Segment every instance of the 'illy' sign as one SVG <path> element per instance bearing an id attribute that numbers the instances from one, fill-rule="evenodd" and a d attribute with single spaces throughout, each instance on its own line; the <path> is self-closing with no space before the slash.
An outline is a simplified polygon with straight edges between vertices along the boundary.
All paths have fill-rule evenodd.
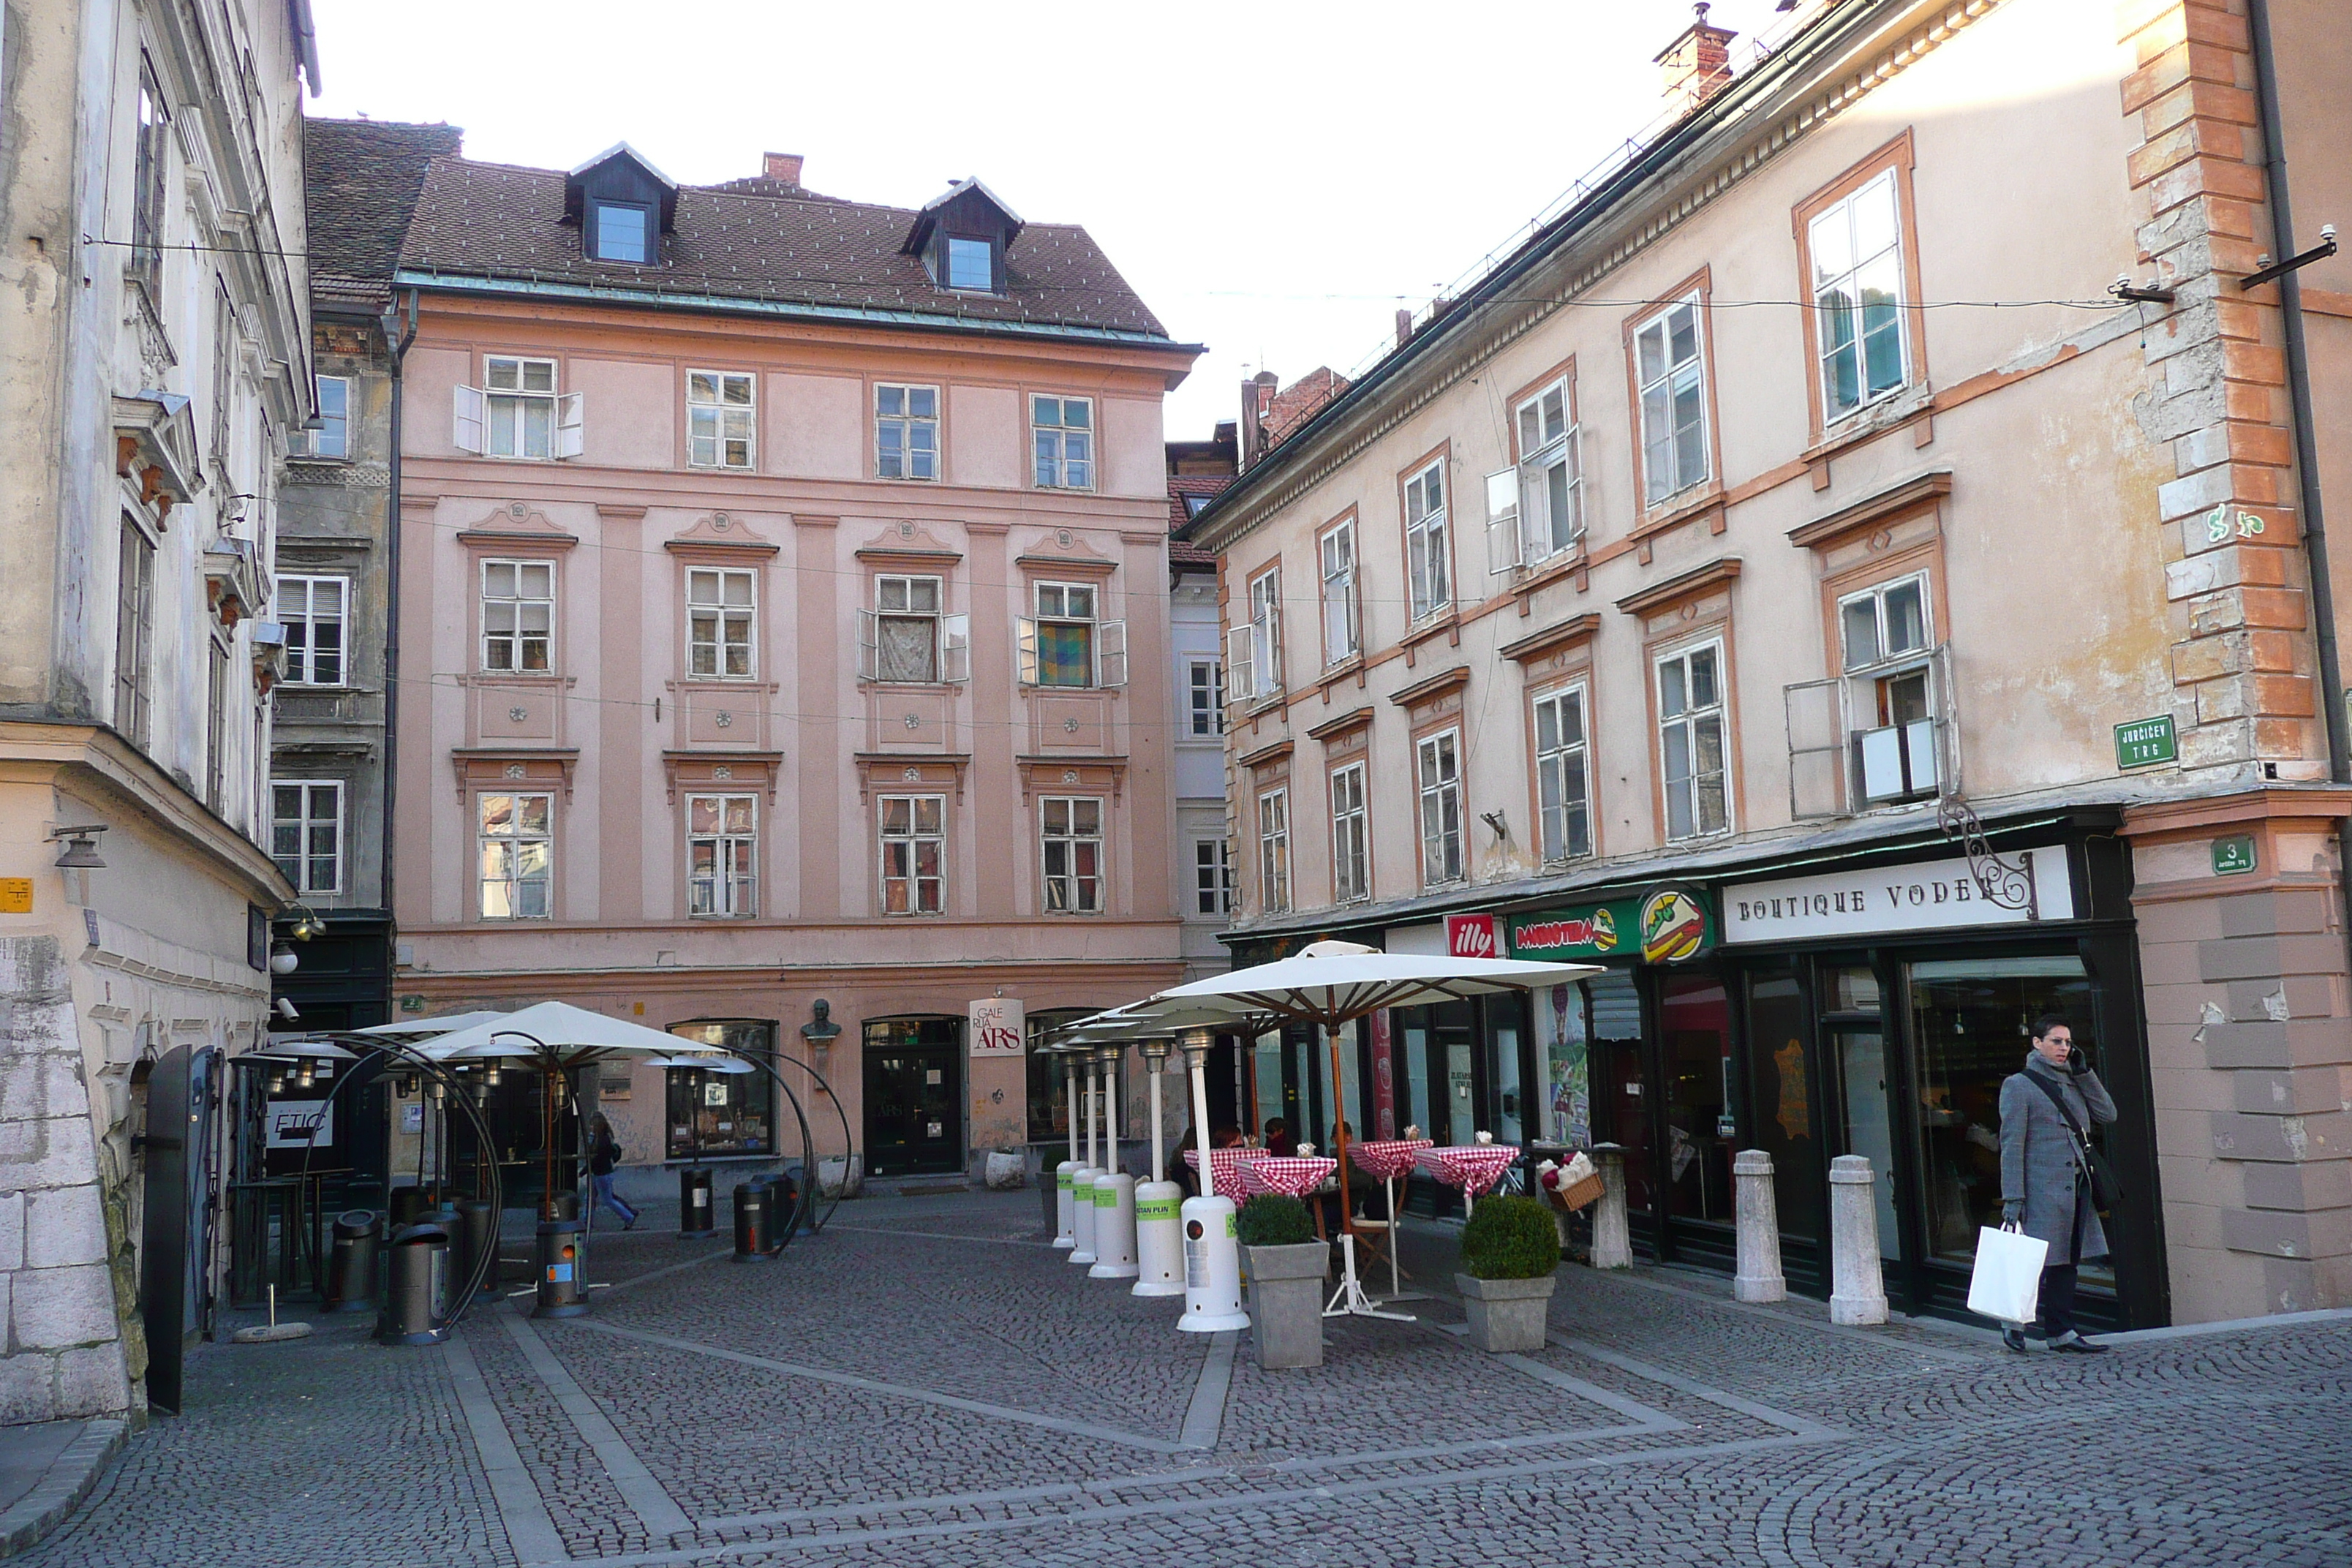
<path id="1" fill-rule="evenodd" d="M 1490 914 L 1478 915 L 1450 915 L 1446 917 L 1447 952 L 1453 957 L 1490 959 L 1501 956 L 1496 917 Z"/>

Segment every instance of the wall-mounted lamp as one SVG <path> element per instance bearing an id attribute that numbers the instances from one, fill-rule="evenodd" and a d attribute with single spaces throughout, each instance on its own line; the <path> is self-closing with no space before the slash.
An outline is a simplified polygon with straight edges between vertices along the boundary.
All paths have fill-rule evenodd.
<path id="1" fill-rule="evenodd" d="M 1507 841 L 1508 830 L 1505 814 L 1498 810 L 1481 814 L 1481 820 L 1493 830 L 1498 841 Z"/>
<path id="2" fill-rule="evenodd" d="M 268 960 L 268 970 L 274 974 L 282 976 L 294 973 L 299 967 L 299 960 L 290 945 L 282 940 L 273 944 Z"/>
<path id="3" fill-rule="evenodd" d="M 299 942 L 307 942 L 322 933 L 325 929 L 323 921 L 317 912 L 305 904 L 296 901 L 280 913 L 292 914 L 291 923 L 286 928 L 288 935 Z"/>
<path id="4" fill-rule="evenodd" d="M 95 842 L 96 836 L 110 830 L 106 825 L 86 825 L 54 829 L 45 837 L 48 842 L 65 841 L 64 847 L 54 864 L 60 868 L 88 869 L 103 868 L 108 865 L 98 853 Z"/>

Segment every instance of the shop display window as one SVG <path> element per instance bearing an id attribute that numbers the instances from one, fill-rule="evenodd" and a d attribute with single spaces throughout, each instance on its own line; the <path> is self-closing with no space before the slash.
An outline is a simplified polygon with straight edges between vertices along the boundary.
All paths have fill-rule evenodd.
<path id="1" fill-rule="evenodd" d="M 1927 1251 L 1932 1257 L 1964 1263 L 1972 1261 L 1979 1227 L 2000 1223 L 2000 1096 L 2002 1080 L 2023 1068 L 2032 1019 L 2049 1013 L 2065 1016 L 2095 1067 L 2103 1067 L 2093 985 L 2076 955 L 2053 955 L 1922 962 L 1908 965 L 1910 1016 L 1918 1057 Z M 2084 1282 L 2111 1280 L 2105 1268 L 2084 1268 Z"/>
<path id="2" fill-rule="evenodd" d="M 772 1154 L 775 1151 L 772 1084 L 766 1072 L 718 1073 L 700 1068 L 667 1069 L 667 1157 L 671 1160 L 691 1160 L 714 1156 Z M 740 1051 L 760 1058 L 773 1059 L 776 1025 L 772 1021 L 724 1020 L 676 1024 L 667 1032 L 698 1044 Z"/>
<path id="3" fill-rule="evenodd" d="M 1752 1126 L 1747 1130 L 1741 1146 L 1764 1150 L 1773 1157 L 1776 1209 L 1783 1234 L 1813 1242 L 1820 1239 L 1821 1190 L 1825 1180 L 1820 1115 L 1810 1089 L 1810 1039 L 1804 999 L 1794 973 L 1782 970 L 1750 974 L 1748 984 L 1748 1032 L 1750 1042 Z"/>
<path id="4" fill-rule="evenodd" d="M 1677 1218 L 1727 1223 L 1732 1219 L 1731 1158 L 1737 1135 L 1730 1115 L 1728 1000 L 1721 982 L 1707 977 L 1677 975 L 1666 979 L 1660 987 L 1660 1016 L 1664 1049 L 1666 1143 L 1664 1178 L 1670 1215 Z"/>
<path id="5" fill-rule="evenodd" d="M 1067 1142 L 1069 1135 L 1069 1097 L 1066 1080 L 1070 1067 L 1039 1047 L 1051 1032 L 1097 1009 L 1048 1009 L 1026 1016 L 1026 1086 L 1028 1138 L 1032 1142 Z"/>
<path id="6" fill-rule="evenodd" d="M 1589 1149 L 1592 1142 L 1587 1008 L 1583 986 L 1580 982 L 1548 987 L 1534 997 L 1538 1058 L 1544 1069 L 1542 1137 L 1572 1149 Z"/>

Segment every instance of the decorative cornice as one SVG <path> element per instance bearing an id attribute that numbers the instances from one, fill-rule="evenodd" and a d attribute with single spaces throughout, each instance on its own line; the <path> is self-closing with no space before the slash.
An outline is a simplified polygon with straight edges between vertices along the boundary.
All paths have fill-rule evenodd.
<path id="1" fill-rule="evenodd" d="M 1409 709 L 1424 705 L 1449 692 L 1466 686 L 1472 675 L 1468 666 L 1456 666 L 1391 694 L 1389 700 L 1392 704 Z"/>
<path id="2" fill-rule="evenodd" d="M 1307 731 L 1307 737 L 1327 744 L 1360 730 L 1370 727 L 1377 710 L 1370 706 L 1362 706 L 1341 714 Z"/>
<path id="3" fill-rule="evenodd" d="M 1787 536 L 1792 545 L 1803 548 L 1825 548 L 1857 531 L 1867 529 L 1952 493 L 1953 471 L 1945 468 L 1907 479 L 1828 515 L 1789 531 Z"/>
<path id="4" fill-rule="evenodd" d="M 1627 614 L 1639 616 L 1690 599 L 1717 586 L 1727 584 L 1740 577 L 1743 558 L 1727 555 L 1615 601 L 1618 609 Z"/>
<path id="5" fill-rule="evenodd" d="M 875 790 L 894 785 L 909 788 L 944 787 L 951 784 L 959 805 L 964 797 L 971 762 L 971 753 L 891 753 L 855 752 L 853 761 L 858 775 L 860 804 L 867 803 Z M 946 778 L 935 777 L 935 773 L 948 774 Z"/>
<path id="6" fill-rule="evenodd" d="M 1236 763 L 1239 767 L 1253 769 L 1263 767 L 1288 759 L 1295 752 L 1295 742 L 1288 736 L 1237 757 Z"/>
<path id="7" fill-rule="evenodd" d="M 1597 613 L 1588 612 L 1560 622 L 1504 646 L 1497 650 L 1500 656 L 1525 666 L 1543 659 L 1559 648 L 1594 639 L 1600 632 L 1602 618 Z"/>

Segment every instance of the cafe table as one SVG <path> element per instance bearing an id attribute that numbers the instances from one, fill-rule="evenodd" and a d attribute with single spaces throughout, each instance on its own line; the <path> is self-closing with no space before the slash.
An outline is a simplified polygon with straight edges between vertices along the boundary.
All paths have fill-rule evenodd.
<path id="1" fill-rule="evenodd" d="M 1237 1171 L 1243 1163 L 1262 1161 L 1271 1156 L 1264 1147 L 1237 1146 L 1210 1150 L 1214 1192 L 1236 1199 L 1245 1194 Z M 1183 1150 L 1183 1158 L 1187 1165 L 1197 1173 L 1199 1170 L 1199 1152 L 1196 1147 Z"/>
<path id="2" fill-rule="evenodd" d="M 1520 1152 L 1516 1146 L 1490 1143 L 1477 1143 L 1470 1145 L 1433 1146 L 1423 1150 L 1416 1158 L 1419 1168 L 1444 1185 L 1459 1188 L 1465 1194 L 1465 1215 L 1474 1211 L 1475 1196 L 1494 1189 L 1505 1171 L 1519 1158 Z"/>
<path id="3" fill-rule="evenodd" d="M 1434 1146 L 1426 1137 L 1355 1142 L 1349 1143 L 1348 1154 L 1359 1169 L 1383 1181 L 1387 1202 L 1386 1241 L 1391 1269 L 1391 1298 L 1402 1296 L 1401 1273 L 1397 1254 L 1398 1199 L 1396 1182 L 1413 1172 L 1420 1152 Z M 1352 1215 L 1344 1220 L 1352 1226 Z"/>

